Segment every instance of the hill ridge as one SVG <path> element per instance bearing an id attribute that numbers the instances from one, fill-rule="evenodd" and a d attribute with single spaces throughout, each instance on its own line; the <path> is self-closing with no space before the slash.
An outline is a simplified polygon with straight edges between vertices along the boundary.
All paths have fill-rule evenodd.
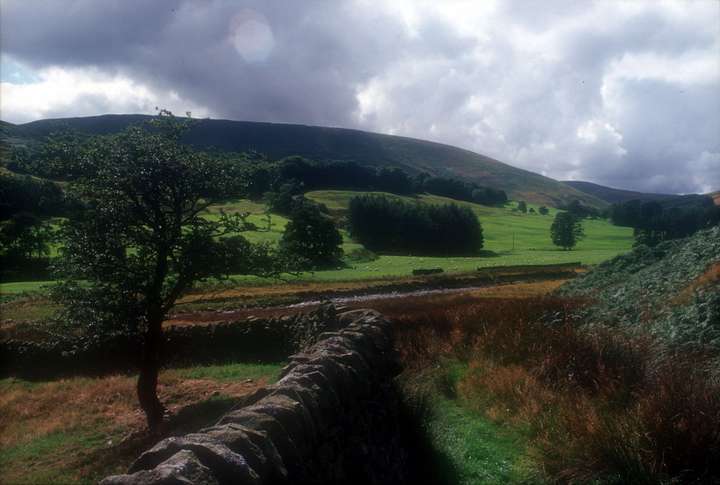
<path id="1" fill-rule="evenodd" d="M 567 203 L 574 199 L 598 208 L 606 206 L 606 202 L 545 176 L 519 168 L 469 150 L 442 143 L 409 137 L 377 133 L 352 128 L 326 127 L 300 124 L 210 119 L 199 119 L 185 138 L 187 142 L 199 148 L 240 152 L 252 149 L 275 159 L 296 155 L 318 160 L 346 160 L 374 166 L 398 166 L 412 173 L 427 171 L 434 175 L 451 176 L 467 179 L 482 185 L 503 189 L 514 199 L 556 206 Z M 106 134 L 118 131 L 131 124 L 150 119 L 152 115 L 124 114 L 108 114 L 93 116 L 39 120 L 21 124 L 1 124 L 3 137 L 16 143 L 37 141 L 63 126 L 90 134 Z"/>

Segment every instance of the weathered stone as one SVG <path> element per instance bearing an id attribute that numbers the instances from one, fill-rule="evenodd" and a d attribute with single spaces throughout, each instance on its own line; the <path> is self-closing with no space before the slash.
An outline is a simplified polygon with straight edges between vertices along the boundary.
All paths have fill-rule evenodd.
<path id="1" fill-rule="evenodd" d="M 272 416 L 280 423 L 298 448 L 299 452 L 304 452 L 311 447 L 314 439 L 315 433 L 314 425 L 308 411 L 304 407 L 301 402 L 284 395 L 272 395 L 247 408 L 247 410 Z"/>
<path id="2" fill-rule="evenodd" d="M 249 409 L 241 409 L 230 413 L 224 416 L 217 425 L 233 424 L 266 434 L 272 445 L 276 448 L 288 470 L 289 475 L 293 470 L 298 468 L 301 461 L 301 455 L 295 443 L 280 422 L 272 416 L 264 413 L 255 412 Z"/>
<path id="3" fill-rule="evenodd" d="M 260 477 L 272 477 L 274 481 L 287 478 L 287 472 L 281 458 L 272 442 L 265 433 L 235 424 L 225 424 L 202 429 L 200 433 L 211 437 L 222 443 L 235 452 L 243 456 Z"/>
<path id="4" fill-rule="evenodd" d="M 130 473 L 154 468 L 181 450 L 189 450 L 199 459 L 201 463 L 212 470 L 215 477 L 221 485 L 227 483 L 260 484 L 259 476 L 249 465 L 244 457 L 234 452 L 222 443 L 205 435 L 199 434 L 190 434 L 183 437 L 173 437 L 164 439 L 152 448 L 141 455 L 131 466 L 129 470 Z"/>
<path id="5" fill-rule="evenodd" d="M 318 402 L 317 396 L 313 390 L 290 382 L 284 382 L 282 385 L 278 385 L 272 390 L 271 395 L 283 395 L 300 402 L 308 412 L 313 422 L 314 433 L 313 438 L 314 440 L 321 431 L 319 428 L 324 427 L 324 420 Z"/>
<path id="6" fill-rule="evenodd" d="M 199 484 L 218 485 L 218 482 L 210 469 L 201 463 L 191 450 L 181 450 L 151 470 L 142 470 L 132 474 L 111 476 L 102 480 L 99 485 L 194 485 Z"/>

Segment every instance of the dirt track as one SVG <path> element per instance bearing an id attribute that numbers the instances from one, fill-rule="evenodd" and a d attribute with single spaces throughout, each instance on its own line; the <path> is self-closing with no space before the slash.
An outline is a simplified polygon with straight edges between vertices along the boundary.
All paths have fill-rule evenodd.
<path id="1" fill-rule="evenodd" d="M 505 282 L 456 288 L 435 288 L 396 290 L 380 293 L 346 293 L 340 296 L 321 295 L 295 304 L 250 308 L 241 308 L 230 310 L 202 311 L 179 313 L 174 314 L 166 321 L 166 325 L 204 325 L 228 321 L 240 320 L 251 317 L 266 317 L 288 315 L 308 311 L 318 306 L 324 301 L 330 301 L 339 306 L 350 308 L 367 307 L 371 308 L 377 304 L 397 300 L 445 295 L 450 296 L 467 295 L 478 298 L 514 297 L 519 298 L 541 295 L 553 290 L 569 279 L 569 274 L 561 278 L 543 279 L 537 282 L 536 278 L 526 279 L 519 279 Z"/>

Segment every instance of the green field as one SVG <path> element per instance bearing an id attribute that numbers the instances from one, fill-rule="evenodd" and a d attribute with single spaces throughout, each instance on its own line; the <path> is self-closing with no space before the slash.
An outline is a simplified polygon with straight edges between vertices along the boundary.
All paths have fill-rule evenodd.
<path id="1" fill-rule="evenodd" d="M 579 261 L 585 264 L 596 264 L 631 249 L 633 241 L 632 229 L 615 226 L 602 219 L 583 221 L 586 236 L 573 251 L 564 251 L 553 245 L 550 239 L 550 226 L 557 210 L 549 207 L 550 213 L 546 216 L 513 212 L 516 202 L 510 202 L 504 207 L 489 207 L 467 202 L 460 202 L 439 196 L 423 195 L 416 197 L 403 197 L 390 194 L 383 195 L 434 204 L 453 203 L 470 207 L 477 215 L 482 224 L 485 242 L 484 249 L 493 255 L 478 257 L 423 257 L 392 255 L 380 256 L 377 260 L 352 268 L 316 273 L 315 279 L 345 279 L 408 275 L 415 268 L 439 267 L 448 272 L 470 271 L 480 267 L 533 264 L 547 264 Z M 309 199 L 325 204 L 330 210 L 339 213 L 347 209 L 351 197 L 367 192 L 337 191 L 316 191 L 305 194 Z M 528 203 L 528 208 L 533 207 L 536 211 L 538 206 Z"/>
<path id="2" fill-rule="evenodd" d="M 491 207 L 429 195 L 413 197 L 384 194 L 393 197 L 433 204 L 455 203 L 470 207 L 477 215 L 483 226 L 485 243 L 483 256 L 474 257 L 425 257 L 406 255 L 381 255 L 374 261 L 356 263 L 348 260 L 346 268 L 308 273 L 300 276 L 301 280 L 316 281 L 341 281 L 388 277 L 409 276 L 415 268 L 441 268 L 450 273 L 472 271 L 480 267 L 537 264 L 547 264 L 579 261 L 585 264 L 596 264 L 629 250 L 633 243 L 632 229 L 615 226 L 603 219 L 585 220 L 583 224 L 586 236 L 573 251 L 564 251 L 554 246 L 550 239 L 550 226 L 557 210 L 549 207 L 550 213 L 546 216 L 513 212 L 516 202 L 510 202 L 504 207 Z M 280 215 L 271 214 L 271 225 L 268 231 L 264 204 L 245 200 L 240 200 L 210 207 L 206 217 L 215 218 L 222 210 L 227 213 L 246 212 L 250 214 L 247 220 L 257 226 L 259 230 L 242 233 L 252 242 L 279 242 L 288 220 Z M 369 193 L 363 192 L 328 190 L 310 192 L 305 195 L 310 199 L 326 205 L 334 216 L 342 217 L 352 197 Z M 0 294 L 8 295 L 39 290 L 49 282 L 16 282 L 0 284 Z M 346 255 L 363 247 L 351 239 L 346 231 L 342 230 L 344 242 L 343 249 Z M 272 282 L 252 277 L 238 275 L 233 278 L 241 284 L 265 284 Z M 528 208 L 533 207 L 537 211 L 538 205 L 528 204 Z"/>

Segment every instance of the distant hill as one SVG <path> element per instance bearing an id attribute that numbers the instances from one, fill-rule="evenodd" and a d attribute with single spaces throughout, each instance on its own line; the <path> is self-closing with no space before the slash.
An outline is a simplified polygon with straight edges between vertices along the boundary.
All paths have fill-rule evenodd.
<path id="1" fill-rule="evenodd" d="M 646 193 L 634 191 L 613 188 L 589 182 L 581 181 L 563 181 L 563 183 L 577 190 L 600 199 L 608 203 L 620 203 L 632 200 L 664 200 L 682 197 L 682 196 L 670 194 Z"/>
<path id="2" fill-rule="evenodd" d="M 599 208 L 607 206 L 605 201 L 550 178 L 511 166 L 488 157 L 456 147 L 412 138 L 393 136 L 348 129 L 286 124 L 204 119 L 198 120 L 186 137 L 186 141 L 199 148 L 238 152 L 254 150 L 274 159 L 297 155 L 317 160 L 345 160 L 373 166 L 397 166 L 411 173 L 426 171 L 434 175 L 451 176 L 467 179 L 483 185 L 505 190 L 511 198 L 554 206 L 565 204 L 576 199 L 587 205 Z M 119 131 L 127 126 L 151 118 L 144 115 L 104 115 L 89 117 L 42 120 L 18 125 L 3 122 L 0 126 L 0 135 L 7 144 L 31 144 L 60 129 L 67 128 L 90 134 L 106 134 Z"/>

